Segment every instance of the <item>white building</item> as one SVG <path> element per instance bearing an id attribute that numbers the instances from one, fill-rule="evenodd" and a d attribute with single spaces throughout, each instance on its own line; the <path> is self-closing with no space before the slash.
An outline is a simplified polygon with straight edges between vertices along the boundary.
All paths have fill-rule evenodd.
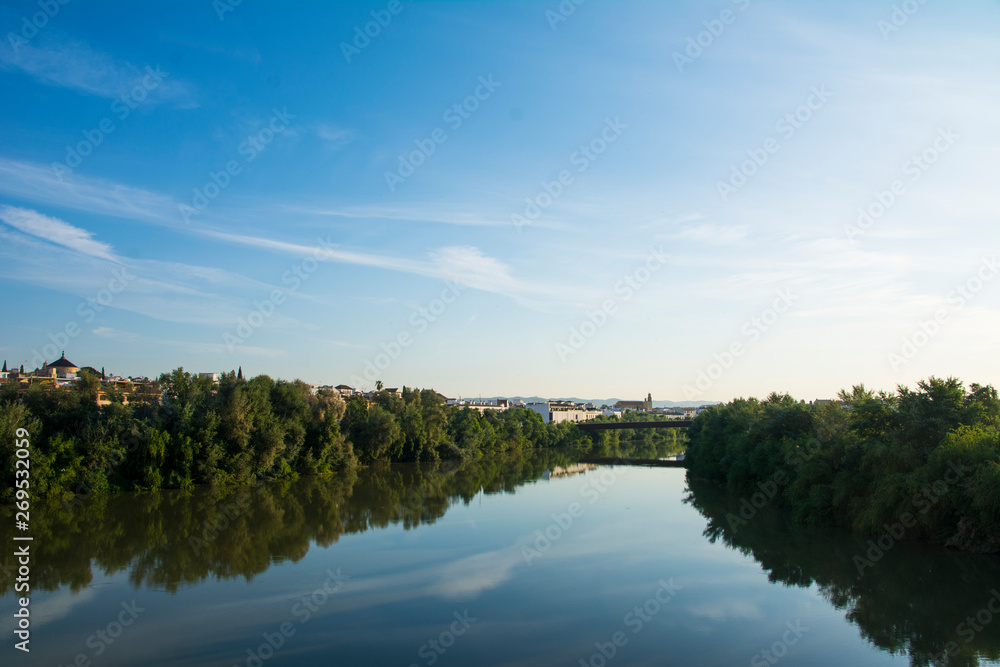
<path id="1" fill-rule="evenodd" d="M 545 423 L 560 423 L 565 421 L 584 422 L 602 416 L 602 412 L 597 410 L 589 410 L 582 404 L 578 404 L 568 401 L 549 401 L 540 403 L 528 403 L 525 408 L 535 411 L 541 415 Z"/>
<path id="2" fill-rule="evenodd" d="M 466 408 L 479 410 L 478 411 L 482 414 L 488 411 L 494 411 L 498 412 L 507 410 L 511 407 L 507 399 L 498 399 L 494 401 L 463 401 L 459 404 Z"/>

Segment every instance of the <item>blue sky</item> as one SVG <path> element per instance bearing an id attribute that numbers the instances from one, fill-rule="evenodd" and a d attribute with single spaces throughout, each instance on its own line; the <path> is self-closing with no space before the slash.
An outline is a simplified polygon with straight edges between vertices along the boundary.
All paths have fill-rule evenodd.
<path id="1" fill-rule="evenodd" d="M 128 375 L 153 375 L 180 366 L 192 371 L 243 370 L 316 383 L 434 387 L 449 395 L 645 396 L 660 400 L 721 400 L 779 390 L 809 400 L 858 383 L 888 389 L 935 375 L 998 383 L 1000 162 L 1000 5 L 995 2 L 606 2 L 263 2 L 7 2 L 0 10 L 0 138 L 0 276 L 3 304 L 0 353 L 10 364 L 32 366 L 57 348 L 74 361 Z"/>

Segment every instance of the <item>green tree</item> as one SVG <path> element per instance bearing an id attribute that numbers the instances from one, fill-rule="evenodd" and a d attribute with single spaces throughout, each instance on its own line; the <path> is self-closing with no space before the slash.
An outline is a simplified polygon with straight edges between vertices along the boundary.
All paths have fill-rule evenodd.
<path id="1" fill-rule="evenodd" d="M 374 406 L 367 412 L 367 420 L 355 432 L 352 438 L 355 451 L 364 464 L 387 460 L 392 454 L 396 453 L 397 446 L 401 444 L 401 430 L 393 415 L 379 406 Z"/>

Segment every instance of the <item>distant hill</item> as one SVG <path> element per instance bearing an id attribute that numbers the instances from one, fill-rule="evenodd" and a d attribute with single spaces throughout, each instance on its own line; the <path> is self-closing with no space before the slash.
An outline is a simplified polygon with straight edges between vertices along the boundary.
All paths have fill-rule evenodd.
<path id="1" fill-rule="evenodd" d="M 506 398 L 510 400 L 521 400 L 527 403 L 540 402 L 544 402 L 548 400 L 562 400 L 571 401 L 577 403 L 591 403 L 599 407 L 603 405 L 613 406 L 620 400 L 642 400 L 640 399 L 621 399 L 617 398 L 599 399 L 590 399 L 574 397 L 558 397 L 546 398 L 535 396 L 526 397 L 520 396 L 501 396 L 497 397 L 484 397 L 480 399 L 477 397 L 462 397 L 468 400 L 480 400 L 491 401 L 500 398 Z M 661 401 L 653 400 L 653 407 L 699 407 L 703 405 L 714 405 L 720 403 L 716 401 Z"/>

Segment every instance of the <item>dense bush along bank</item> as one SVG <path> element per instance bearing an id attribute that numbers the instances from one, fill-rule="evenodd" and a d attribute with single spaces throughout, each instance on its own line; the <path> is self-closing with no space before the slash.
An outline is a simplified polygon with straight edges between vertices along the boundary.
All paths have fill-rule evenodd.
<path id="1" fill-rule="evenodd" d="M 889 540 L 927 538 L 964 550 L 1000 552 L 1000 401 L 994 387 L 972 384 L 967 390 L 959 379 L 929 378 L 912 390 L 901 386 L 896 393 L 876 393 L 859 386 L 841 393 L 839 403 L 803 404 L 786 395 L 771 394 L 766 400 L 738 399 L 703 412 L 688 431 L 687 463 L 690 475 L 724 482 L 730 492 L 746 497 L 749 507 L 729 518 L 737 525 L 759 505 L 770 503 L 790 508 L 797 520 L 808 524 L 844 526 Z"/>
<path id="2" fill-rule="evenodd" d="M 345 401 L 336 393 L 325 389 L 313 394 L 308 384 L 259 376 L 246 380 L 229 372 L 217 384 L 179 369 L 161 376 L 162 402 L 125 404 L 108 389 L 111 405 L 97 406 L 97 393 L 103 389 L 96 377 L 85 373 L 72 388 L 33 387 L 23 392 L 15 383 L 0 387 L 0 468 L 3 474 L 0 502 L 13 499 L 16 428 L 28 429 L 31 445 L 30 491 L 36 497 L 79 495 L 126 489 L 187 488 L 205 484 L 245 484 L 257 480 L 326 473 L 363 464 L 412 461 L 466 460 L 503 452 L 586 444 L 613 448 L 621 441 L 636 439 L 647 445 L 677 442 L 677 434 L 626 431 L 600 434 L 591 441 L 573 423 L 545 424 L 539 414 L 524 408 L 485 413 L 446 405 L 444 397 L 431 390 L 403 389 L 401 397 L 382 391 L 373 405 L 359 396 Z"/>

